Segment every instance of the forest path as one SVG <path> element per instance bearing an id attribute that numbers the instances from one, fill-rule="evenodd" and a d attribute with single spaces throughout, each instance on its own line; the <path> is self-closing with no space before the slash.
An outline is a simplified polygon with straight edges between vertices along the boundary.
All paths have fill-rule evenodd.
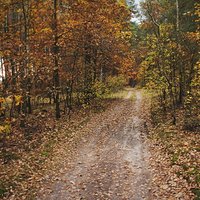
<path id="1" fill-rule="evenodd" d="M 87 123 L 88 137 L 84 138 L 78 148 L 75 156 L 68 162 L 67 167 L 65 162 L 58 173 L 57 178 L 44 183 L 44 188 L 38 193 L 37 200 L 43 200 L 112 200 L 140 200 L 151 199 L 150 188 L 151 173 L 148 161 L 149 157 L 148 146 L 146 142 L 145 124 L 143 108 L 144 106 L 142 93 L 138 90 L 133 89 L 129 89 L 127 96 L 111 109 L 102 114 L 97 124 L 93 121 Z M 65 161 L 65 156 L 61 158 Z"/>

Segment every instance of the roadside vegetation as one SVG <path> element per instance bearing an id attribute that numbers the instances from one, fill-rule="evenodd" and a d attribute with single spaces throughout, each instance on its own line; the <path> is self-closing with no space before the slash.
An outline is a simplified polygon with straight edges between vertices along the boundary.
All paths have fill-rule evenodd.
<path id="1" fill-rule="evenodd" d="M 158 152 L 159 149 L 164 155 L 167 154 L 167 157 L 163 156 L 162 160 L 162 164 L 166 167 L 165 170 L 171 169 L 170 168 L 175 170 L 173 172 L 177 175 L 178 179 L 184 179 L 188 184 L 187 190 L 193 193 L 195 200 L 200 200 L 200 189 L 199 191 L 200 183 L 200 151 L 199 147 L 200 141 L 199 129 L 197 129 L 198 126 L 193 127 L 190 123 L 190 129 L 185 123 L 184 109 L 177 109 L 177 122 L 174 126 L 171 121 L 171 111 L 164 112 L 160 106 L 158 99 L 152 97 L 151 118 L 151 122 L 152 126 L 149 130 L 149 137 L 152 142 L 156 144 L 155 148 Z M 195 122 L 189 122 L 193 124 Z"/>
<path id="2" fill-rule="evenodd" d="M 195 194 L 195 199 L 200 199 L 200 166 L 200 153 L 199 149 L 200 139 L 200 75 L 199 48 L 199 28 L 200 5 L 197 1 L 191 0 L 192 1 L 185 0 L 181 1 L 177 0 L 169 1 L 146 0 L 141 3 L 141 10 L 143 17 L 142 22 L 134 28 L 136 37 L 133 37 L 133 42 L 135 46 L 137 79 L 140 85 L 153 93 L 151 111 L 151 120 L 152 128 L 150 131 L 150 137 L 156 140 L 157 148 L 158 152 L 161 145 L 161 150 L 168 154 L 172 168 L 176 168 L 175 173 L 181 178 L 187 181 L 189 185 L 187 189 Z M 162 167 L 168 166 L 169 171 L 171 171 L 164 156 L 162 162 L 166 162 Z"/>

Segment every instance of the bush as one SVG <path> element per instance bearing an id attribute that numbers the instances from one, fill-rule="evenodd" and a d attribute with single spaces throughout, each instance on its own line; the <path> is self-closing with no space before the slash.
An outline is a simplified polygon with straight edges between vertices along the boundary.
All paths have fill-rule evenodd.
<path id="1" fill-rule="evenodd" d="M 125 86 L 126 82 L 126 81 L 125 77 L 121 76 L 113 76 L 115 77 L 110 76 L 110 78 L 109 76 L 105 82 L 100 81 L 96 81 L 92 88 L 93 92 L 94 93 L 96 98 L 102 98 L 102 97 L 107 95 L 111 93 L 114 93 L 120 90 Z"/>
<path id="2" fill-rule="evenodd" d="M 109 90 L 107 86 L 104 82 L 98 81 L 94 83 L 96 84 L 93 85 L 93 89 L 96 97 L 99 98 L 103 97 L 103 96 L 108 94 L 109 92 Z"/>
<path id="3" fill-rule="evenodd" d="M 122 89 L 123 89 L 123 88 L 126 84 L 127 82 L 125 77 L 121 75 L 120 76 L 108 77 L 107 81 L 106 81 L 108 89 L 110 92 L 116 92 Z"/>
<path id="4" fill-rule="evenodd" d="M 200 123 L 199 119 L 198 119 L 194 117 L 188 117 L 184 119 L 184 129 L 187 130 L 192 131 L 196 131 L 200 130 Z"/>

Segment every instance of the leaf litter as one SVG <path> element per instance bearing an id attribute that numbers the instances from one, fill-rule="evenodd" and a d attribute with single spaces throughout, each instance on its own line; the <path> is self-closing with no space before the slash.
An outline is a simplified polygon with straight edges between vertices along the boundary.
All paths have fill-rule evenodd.
<path id="1" fill-rule="evenodd" d="M 104 112 L 76 116 L 71 120 L 70 127 L 68 122 L 61 122 L 57 124 L 54 133 L 58 133 L 53 139 L 52 146 L 50 145 L 48 153 L 48 143 L 47 147 L 44 142 L 38 150 L 40 156 L 38 159 L 38 153 L 26 155 L 21 159 L 17 160 L 14 166 L 18 166 L 19 170 L 15 169 L 14 177 L 12 184 L 16 187 L 10 188 L 11 196 L 4 197 L 7 199 L 58 199 L 134 199 L 172 199 L 181 199 L 185 200 L 194 198 L 194 194 L 190 191 L 194 184 L 189 184 L 179 173 L 181 166 L 176 164 L 172 165 L 170 156 L 162 142 L 155 137 L 155 130 L 151 127 L 150 114 L 150 100 L 145 97 L 142 92 L 132 90 L 138 96 L 133 100 L 127 99 L 116 101 L 109 105 Z M 184 142 L 184 148 L 190 148 L 190 142 Z M 190 153 L 191 157 L 196 157 L 196 152 L 192 150 Z M 18 181 L 23 178 L 25 181 Z M 189 171 L 193 170 L 192 166 Z"/>

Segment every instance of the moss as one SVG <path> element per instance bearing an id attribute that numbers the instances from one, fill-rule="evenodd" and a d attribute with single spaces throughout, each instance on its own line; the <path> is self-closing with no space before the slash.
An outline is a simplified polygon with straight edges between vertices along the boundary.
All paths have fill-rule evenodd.
<path id="1" fill-rule="evenodd" d="M 18 160 L 20 158 L 17 154 L 10 152 L 3 152 L 3 154 L 2 152 L 0 156 L 4 161 L 4 163 L 7 163 L 13 160 Z"/>
<path id="2" fill-rule="evenodd" d="M 189 118 L 185 118 L 184 121 L 184 126 L 183 126 L 185 130 L 194 131 L 195 131 L 200 129 L 200 120 L 196 118 L 192 117 L 187 117 Z"/>
<path id="3" fill-rule="evenodd" d="M 191 191 L 197 196 L 193 199 L 196 200 L 200 200 L 200 189 L 198 188 L 192 188 Z"/>
<path id="4" fill-rule="evenodd" d="M 178 153 L 174 153 L 171 158 L 171 160 L 172 164 L 176 164 L 177 160 L 178 161 L 180 155 L 179 151 Z"/>
<path id="5" fill-rule="evenodd" d="M 7 191 L 6 188 L 0 186 L 0 197 L 3 197 Z"/>

